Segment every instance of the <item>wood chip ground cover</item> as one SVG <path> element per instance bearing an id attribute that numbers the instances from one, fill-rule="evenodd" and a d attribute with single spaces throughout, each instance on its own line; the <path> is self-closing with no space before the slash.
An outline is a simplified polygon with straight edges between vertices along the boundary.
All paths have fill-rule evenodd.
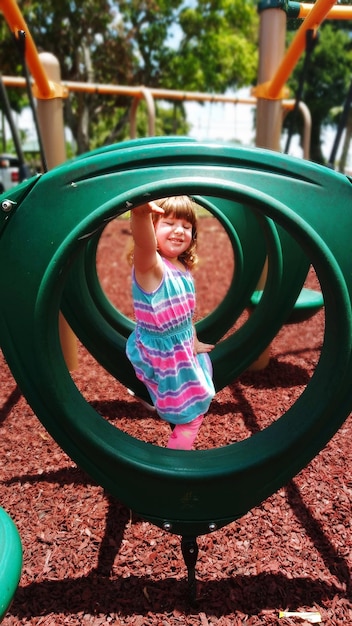
<path id="1" fill-rule="evenodd" d="M 336 435 L 311 463 L 287 485 L 239 520 L 214 533 L 198 538 L 197 602 L 189 605 L 186 570 L 178 537 L 167 533 L 136 516 L 97 485 L 62 451 L 40 423 L 21 394 L 1 355 L 0 427 L 1 443 L 0 504 L 11 516 L 17 525 L 23 545 L 24 559 L 21 580 L 13 602 L 3 622 L 4 626 L 27 625 L 92 625 L 177 626 L 181 624 L 203 626 L 277 625 L 308 624 L 298 617 L 279 618 L 279 610 L 320 612 L 323 624 L 331 626 L 352 624 L 351 566 L 352 562 L 351 503 L 352 421 L 350 416 Z M 280 417 L 303 391 L 318 362 L 324 329 L 324 314 L 323 310 L 308 321 L 284 327 L 272 343 L 270 364 L 260 372 L 246 372 L 216 395 L 196 443 L 199 449 L 221 446 L 249 436 Z M 169 428 L 149 413 L 79 345 L 79 369 L 71 374 L 81 392 L 102 416 L 135 437 L 164 446 Z M 233 268 L 232 254 L 226 235 L 217 221 L 204 217 L 201 221 L 200 246 L 201 263 L 196 275 L 199 318 L 211 310 L 225 295 Z M 104 231 L 98 250 L 98 267 L 101 283 L 112 301 L 128 315 L 132 315 L 130 292 L 130 269 L 124 259 L 130 240 L 128 222 L 117 220 Z M 314 272 L 310 272 L 306 285 L 319 289 Z"/>

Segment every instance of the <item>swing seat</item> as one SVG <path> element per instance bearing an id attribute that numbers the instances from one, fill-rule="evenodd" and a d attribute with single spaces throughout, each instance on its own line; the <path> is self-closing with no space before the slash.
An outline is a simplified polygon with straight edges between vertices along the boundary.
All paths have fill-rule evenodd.
<path id="1" fill-rule="evenodd" d="M 285 324 L 294 324 L 306 321 L 315 315 L 324 305 L 324 301 L 322 293 L 318 291 L 306 288 L 303 288 L 300 293 L 292 310 Z M 250 304 L 251 308 L 256 308 L 261 300 L 263 290 L 255 290 L 251 297 Z"/>

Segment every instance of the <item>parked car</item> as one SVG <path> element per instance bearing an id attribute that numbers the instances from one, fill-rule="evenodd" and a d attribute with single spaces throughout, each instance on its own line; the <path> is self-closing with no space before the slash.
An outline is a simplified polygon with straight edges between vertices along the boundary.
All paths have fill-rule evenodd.
<path id="1" fill-rule="evenodd" d="M 30 176 L 31 175 L 29 169 L 26 165 L 22 166 L 20 161 L 16 155 L 8 154 L 4 153 L 0 155 L 0 193 L 7 191 Z"/>

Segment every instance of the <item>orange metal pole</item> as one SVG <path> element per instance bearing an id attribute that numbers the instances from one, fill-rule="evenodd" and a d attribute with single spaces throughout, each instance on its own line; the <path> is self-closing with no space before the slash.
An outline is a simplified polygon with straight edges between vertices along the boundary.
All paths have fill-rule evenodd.
<path id="1" fill-rule="evenodd" d="M 206 102 L 208 101 L 219 103 L 245 104 L 255 106 L 257 105 L 257 98 L 252 96 L 246 97 L 239 97 L 232 95 L 211 94 L 199 92 L 186 92 L 174 90 L 160 89 L 149 88 L 148 90 L 153 98 L 158 99 Z M 108 84 L 88 83 L 69 81 L 64 82 L 64 88 L 70 91 L 105 94 L 121 94 L 137 98 L 143 98 L 143 87 L 132 87 Z M 304 126 L 304 135 L 303 139 L 304 149 L 304 158 L 308 159 L 310 126 L 311 124 L 309 111 L 304 103 L 300 103 L 300 107 L 303 118 Z M 16 77 L 4 75 L 2 78 L 4 84 L 9 87 L 26 88 L 26 82 L 23 77 Z M 292 99 L 288 100 L 284 99 L 281 103 L 284 110 L 293 110 L 296 101 Z"/>
<path id="2" fill-rule="evenodd" d="M 258 85 L 254 90 L 254 95 L 267 99 L 280 99 L 282 96 L 282 89 L 295 66 L 306 45 L 306 32 L 309 30 L 316 30 L 328 14 L 330 10 L 335 3 L 335 0 L 317 0 L 310 11 L 303 23 L 297 32 L 283 59 L 271 80 L 261 85 Z"/>
<path id="3" fill-rule="evenodd" d="M 158 88 L 147 88 L 153 98 L 158 99 L 188 101 L 211 102 L 256 105 L 256 98 L 251 96 L 247 97 L 239 97 L 229 94 L 212 94 L 204 92 L 181 91 Z M 97 94 L 124 95 L 133 97 L 143 99 L 145 87 L 141 86 L 129 86 L 70 81 L 61 81 L 63 89 L 67 91 L 92 93 Z M 21 77 L 3 75 L 2 79 L 5 85 L 11 87 L 26 87 L 25 79 Z"/>
<path id="4" fill-rule="evenodd" d="M 158 99 L 188 101 L 213 102 L 240 104 L 256 104 L 256 100 L 253 96 L 239 98 L 235 95 L 229 94 L 212 94 L 204 92 L 197 92 L 156 88 L 147 88 L 153 98 Z M 141 86 L 129 86 L 99 83 L 94 83 L 74 81 L 66 81 L 62 80 L 61 85 L 65 91 L 80 92 L 99 94 L 122 95 L 143 99 L 145 87 Z M 3 75 L 2 79 L 5 85 L 11 87 L 25 87 L 25 78 Z"/>
<path id="5" fill-rule="evenodd" d="M 345 20 L 352 19 L 352 6 L 346 5 L 335 5 L 328 13 L 326 16 L 326 19 L 330 19 Z M 300 3 L 299 9 L 299 13 L 298 18 L 306 18 L 307 16 L 314 6 L 313 4 L 304 3 Z"/>
<path id="6" fill-rule="evenodd" d="M 39 96 L 43 98 L 48 98 L 52 97 L 53 89 L 47 77 L 39 58 L 37 50 L 26 23 L 15 0 L 0 0 L 0 8 L 9 26 L 17 39 L 18 35 L 18 31 L 24 31 L 26 36 L 26 61 L 30 72 L 35 80 Z"/>
<path id="7" fill-rule="evenodd" d="M 234 95 L 209 94 L 205 92 L 187 92 L 174 90 L 151 88 L 147 89 L 155 99 L 163 99 L 206 102 L 209 101 L 216 103 L 221 103 L 246 104 L 254 106 L 257 104 L 257 98 L 252 96 L 246 97 L 238 97 Z M 144 87 L 131 87 L 118 85 L 108 84 L 89 83 L 70 81 L 62 81 L 64 86 L 70 91 L 75 92 L 82 92 L 104 94 L 117 94 L 143 98 L 143 91 Z M 23 77 L 19 77 L 3 75 L 2 78 L 4 84 L 9 87 L 26 88 L 26 82 Z M 284 99 L 283 104 L 284 108 L 290 110 L 294 108 L 295 103 L 295 99 Z"/>

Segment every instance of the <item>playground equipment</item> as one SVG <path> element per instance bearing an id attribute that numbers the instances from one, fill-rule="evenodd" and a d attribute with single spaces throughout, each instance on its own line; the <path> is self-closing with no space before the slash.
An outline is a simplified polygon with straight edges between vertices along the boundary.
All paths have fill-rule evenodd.
<path id="1" fill-rule="evenodd" d="M 321 292 L 306 288 L 303 288 L 300 293 L 290 314 L 285 323 L 288 324 L 296 324 L 307 320 L 319 311 L 324 305 L 324 299 Z M 249 309 L 257 307 L 260 302 L 263 292 L 262 290 L 255 290 L 251 296 Z"/>
<path id="2" fill-rule="evenodd" d="M 0 286 L 2 292 L 0 334 L 1 346 L 12 371 L 33 410 L 61 447 L 105 488 L 148 521 L 188 539 L 211 531 L 237 519 L 288 481 L 318 453 L 340 426 L 351 410 L 351 286 L 349 244 L 346 239 L 351 227 L 351 183 L 347 178 L 328 169 L 263 150 L 246 150 L 228 146 L 164 140 L 146 145 L 129 145 L 67 163 L 22 185 L 1 199 L 0 262 L 9 270 L 1 273 Z M 324 296 L 326 321 L 323 347 L 318 367 L 302 396 L 275 424 L 246 440 L 218 449 L 193 452 L 171 451 L 137 441 L 114 427 L 97 414 L 76 389 L 63 358 L 57 327 L 60 307 L 72 311 L 80 331 L 76 307 L 93 303 L 93 319 L 85 309 L 81 310 L 84 329 L 81 336 L 85 343 L 87 328 L 92 336 L 88 347 L 99 358 L 102 337 L 111 367 L 123 383 L 133 386 L 132 372 L 124 373 L 125 365 L 114 364 L 122 359 L 125 338 L 96 304 L 96 294 L 91 285 L 91 252 L 88 245 L 110 220 L 145 200 L 179 192 L 195 195 L 227 218 L 230 232 L 237 224 L 231 213 L 242 210 L 257 218 L 268 256 L 268 279 L 260 302 L 250 319 L 235 334 L 217 345 L 212 355 L 217 390 L 232 381 L 272 339 L 291 311 L 305 277 L 309 261 L 314 265 Z M 78 297 L 74 301 L 71 283 L 78 278 Z M 331 220 L 330 199 L 334 197 L 334 216 Z M 247 295 L 242 293 L 242 308 L 248 304 Z M 86 254 L 86 269 L 82 271 L 82 259 Z"/>
<path id="3" fill-rule="evenodd" d="M 14 523 L 4 509 L 0 508 L 0 621 L 2 621 L 10 605 L 19 582 L 22 566 L 22 545 L 18 531 Z"/>
<path id="4" fill-rule="evenodd" d="M 335 4 L 335 0 L 318 0 L 306 14 L 305 19 L 294 38 L 272 77 L 264 83 L 258 85 L 255 89 L 255 93 L 258 97 L 273 100 L 278 98 L 282 98 L 282 90 L 285 84 L 306 46 L 306 35 L 307 31 L 316 29 L 324 20 L 328 16 L 329 12 Z M 264 2 L 259 2 L 259 8 L 264 9 L 269 4 Z M 280 2 L 274 2 L 271 6 L 279 7 Z"/>
<path id="5" fill-rule="evenodd" d="M 135 87 L 116 85 L 102 85 L 89 83 L 69 82 L 63 83 L 55 76 L 48 74 L 29 31 L 27 25 L 15 0 L 0 0 L 0 8 L 16 40 L 26 39 L 25 59 L 34 80 L 33 91 L 38 100 L 38 109 L 42 102 L 58 101 L 68 96 L 69 91 L 84 91 L 89 93 L 124 94 L 132 97 L 130 124 L 131 137 L 136 138 L 136 112 L 141 98 L 146 102 L 148 117 L 148 132 L 151 137 L 155 132 L 155 113 L 154 98 L 185 101 L 190 100 L 204 102 L 225 102 L 258 104 L 256 146 L 279 150 L 279 140 L 282 123 L 282 111 L 293 109 L 301 111 L 304 124 L 304 135 L 302 143 L 304 150 L 304 158 L 309 159 L 310 115 L 303 102 L 284 100 L 286 94 L 285 83 L 305 48 L 307 31 L 315 32 L 325 19 L 351 19 L 352 14 L 351 7 L 335 7 L 335 0 L 317 0 L 315 4 L 309 4 L 279 0 L 258 0 L 258 10 L 261 16 L 258 85 L 253 91 L 256 98 L 241 99 L 231 94 L 214 94 L 160 89 L 151 89 L 144 86 Z M 303 22 L 286 53 L 284 53 L 286 16 L 304 18 Z M 3 77 L 3 84 L 21 87 L 26 86 L 26 80 L 16 77 Z"/>
<path id="6" fill-rule="evenodd" d="M 98 232 L 87 244 L 77 256 L 66 284 L 62 306 L 66 317 L 77 335 L 107 370 L 147 400 L 145 388 L 138 383 L 124 354 L 124 343 L 133 327 L 132 323 L 110 304 L 101 288 L 96 272 L 96 250 L 100 235 Z M 244 303 L 248 303 L 260 275 L 265 258 L 266 250 L 263 228 L 266 232 L 266 237 L 278 237 L 277 233 L 272 234 L 268 223 L 258 225 L 258 219 L 240 203 L 227 200 L 195 196 L 196 200 L 217 216 L 227 231 L 234 250 L 236 271 L 227 295 L 217 309 L 196 325 L 198 335 L 207 341 L 215 343 L 226 333 L 243 311 Z M 285 264 L 283 268 L 282 259 L 275 249 L 271 261 L 275 274 L 276 286 L 280 293 L 281 303 L 279 312 L 285 322 L 294 302 L 298 295 L 309 266 L 307 259 L 298 251 L 297 245 L 280 230 L 280 246 L 284 248 Z M 322 295 L 313 293 L 314 307 L 308 299 L 306 289 L 304 300 L 300 294 L 294 308 L 298 310 L 293 314 L 301 318 L 309 316 L 323 305 Z M 149 148 L 166 142 L 170 143 L 170 139 L 157 138 L 122 144 L 124 148 L 130 147 Z M 264 342 L 267 341 L 265 324 L 254 317 L 252 321 L 252 340 L 262 344 L 260 334 L 264 332 Z M 111 159 L 114 151 L 118 157 L 122 145 L 97 150 L 85 159 L 109 154 Z M 115 343 L 119 333 L 120 343 L 112 353 L 109 345 L 111 327 L 115 332 Z M 141 159 L 146 166 L 150 161 L 151 153 L 144 153 Z M 292 271 L 287 269 L 295 266 L 296 277 L 292 277 Z M 174 138 L 172 142 L 180 143 L 180 138 Z M 116 360 L 116 350 L 121 354 Z"/>
<path id="7" fill-rule="evenodd" d="M 23 184 L 0 199 L 0 259 L 6 271 L 1 272 L 0 343 L 11 370 L 35 413 L 62 448 L 100 484 L 148 521 L 182 536 L 182 547 L 190 576 L 194 573 L 197 535 L 211 532 L 240 517 L 287 482 L 319 452 L 344 421 L 351 409 L 351 282 L 347 234 L 350 230 L 351 183 L 347 178 L 323 168 L 263 150 L 242 150 L 234 147 L 165 138 L 124 144 L 85 155 Z M 219 449 L 197 452 L 168 451 L 133 439 L 102 419 L 82 397 L 68 373 L 57 325 L 61 308 L 87 349 L 113 374 L 142 397 L 144 392 L 125 358 L 123 349 L 132 324 L 107 301 L 96 274 L 95 257 L 100 234 L 108 222 L 142 201 L 176 193 L 188 193 L 217 216 L 229 234 L 236 260 L 236 271 L 226 300 L 197 326 L 203 340 L 218 341 L 250 301 L 266 254 L 269 262 L 266 283 L 248 321 L 228 339 L 219 342 L 213 353 L 214 376 L 217 389 L 221 389 L 251 364 L 289 318 L 301 291 L 309 264 L 313 264 L 321 284 L 326 316 L 324 342 L 318 368 L 301 397 L 275 424 L 246 440 Z M 281 99 L 282 84 L 301 52 L 302 35 L 294 43 L 274 79 L 257 88 L 258 99 Z M 66 97 L 65 88 L 58 90 L 37 65 L 36 51 L 29 41 L 34 61 L 30 69 L 36 77 L 36 94 L 42 100 Z M 318 24 L 327 14 L 332 1 L 318 0 L 314 14 Z M 330 200 L 334 197 L 334 217 L 331 223 Z M 20 16 L 9 14 L 16 24 Z"/>

